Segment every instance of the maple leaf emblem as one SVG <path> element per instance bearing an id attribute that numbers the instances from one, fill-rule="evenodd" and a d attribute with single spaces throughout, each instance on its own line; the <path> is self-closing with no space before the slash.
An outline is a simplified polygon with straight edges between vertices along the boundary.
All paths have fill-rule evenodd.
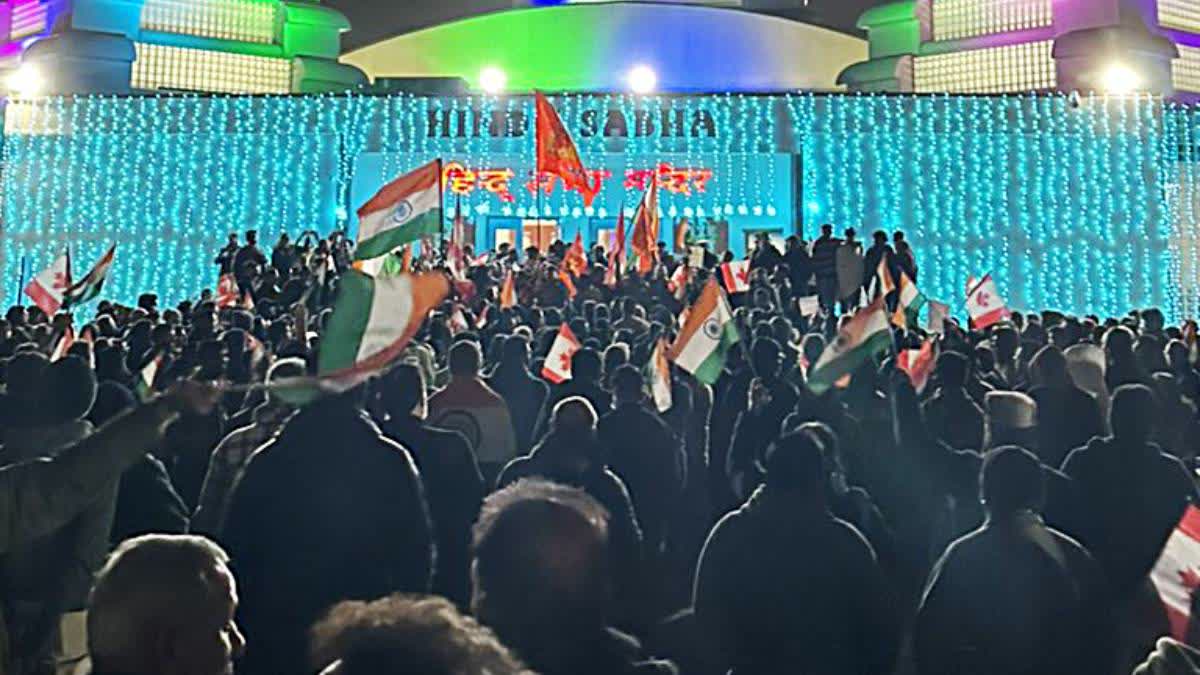
<path id="1" fill-rule="evenodd" d="M 990 305 L 991 299 L 990 294 L 985 291 L 981 291 L 981 292 L 977 294 L 976 299 L 977 304 L 985 307 Z"/>
<path id="2" fill-rule="evenodd" d="M 1180 578 L 1180 583 L 1188 590 L 1189 594 L 1195 592 L 1200 585 L 1200 573 L 1190 567 L 1188 569 L 1176 571 Z"/>
<path id="3" fill-rule="evenodd" d="M 67 289 L 69 285 L 65 272 L 55 272 L 52 284 L 52 289 Z"/>
<path id="4" fill-rule="evenodd" d="M 737 279 L 744 284 L 748 284 L 748 280 L 749 272 L 748 266 L 742 266 L 736 274 Z"/>
<path id="5" fill-rule="evenodd" d="M 565 352 L 560 355 L 560 370 L 564 371 L 569 370 L 571 364 L 572 356 L 571 352 Z"/>

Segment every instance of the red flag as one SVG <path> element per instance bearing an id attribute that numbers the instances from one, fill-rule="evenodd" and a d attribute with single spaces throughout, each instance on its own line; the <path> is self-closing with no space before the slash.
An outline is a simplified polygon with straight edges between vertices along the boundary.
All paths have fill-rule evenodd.
<path id="1" fill-rule="evenodd" d="M 652 177 L 650 184 L 634 217 L 634 227 L 632 239 L 632 248 L 638 256 L 638 271 L 642 274 L 647 274 L 652 271 L 658 255 L 659 225 L 657 179 Z"/>
<path id="2" fill-rule="evenodd" d="M 216 295 L 216 307 L 220 309 L 237 306 L 239 304 L 240 294 L 235 278 L 232 274 L 222 274 L 219 279 Z"/>
<path id="3" fill-rule="evenodd" d="M 504 280 L 499 293 L 499 304 L 502 309 L 506 309 L 516 306 L 517 302 L 517 298 L 515 286 L 515 280 L 513 272 L 509 269 Z"/>
<path id="4" fill-rule="evenodd" d="M 586 254 L 583 246 L 581 233 L 577 231 L 574 243 L 568 249 L 564 257 L 563 264 L 567 271 L 577 277 L 581 276 L 586 272 L 588 264 Z"/>
<path id="5" fill-rule="evenodd" d="M 900 351 L 897 356 L 897 367 L 908 375 L 915 389 L 919 393 L 923 392 L 934 369 L 937 353 L 935 341 L 932 337 L 924 341 L 920 349 L 908 349 Z"/>
<path id="6" fill-rule="evenodd" d="M 679 265 L 668 282 L 668 289 L 678 301 L 683 301 L 692 275 L 691 270 L 686 261 Z"/>
<path id="7" fill-rule="evenodd" d="M 1193 595 L 1200 586 L 1200 509 L 1189 505 L 1176 528 L 1167 541 L 1150 575 L 1153 582 L 1165 607 L 1173 636 L 1180 641 L 1186 641 Z"/>
<path id="8" fill-rule="evenodd" d="M 581 348 L 581 344 L 566 323 L 563 323 L 549 352 L 544 361 L 542 377 L 556 385 L 572 378 L 571 363 L 573 355 Z"/>
<path id="9" fill-rule="evenodd" d="M 598 191 L 588 184 L 588 175 L 583 165 L 576 147 L 555 109 L 542 93 L 538 92 L 535 95 L 536 119 L 536 169 L 539 175 L 544 172 L 558 176 L 562 181 L 566 189 L 579 191 L 583 197 L 585 205 L 590 206 Z"/>

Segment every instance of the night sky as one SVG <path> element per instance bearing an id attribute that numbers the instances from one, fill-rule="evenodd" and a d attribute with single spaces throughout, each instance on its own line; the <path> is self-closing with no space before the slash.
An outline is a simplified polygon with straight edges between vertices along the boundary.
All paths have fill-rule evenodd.
<path id="1" fill-rule="evenodd" d="M 325 4 L 338 9 L 347 15 L 353 27 L 351 32 L 343 36 L 343 48 L 347 51 L 385 38 L 480 13 L 500 9 L 512 9 L 512 0 L 325 0 Z M 856 20 L 866 8 L 875 4 L 875 0 L 809 0 L 809 10 L 819 17 L 819 23 L 852 31 Z"/>

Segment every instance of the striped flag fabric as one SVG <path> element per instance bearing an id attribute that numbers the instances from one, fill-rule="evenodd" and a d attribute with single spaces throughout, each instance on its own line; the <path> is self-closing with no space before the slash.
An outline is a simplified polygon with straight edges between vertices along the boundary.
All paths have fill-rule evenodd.
<path id="1" fill-rule="evenodd" d="M 384 256 L 404 244 L 418 240 L 422 237 L 436 234 L 440 231 L 442 218 L 441 160 L 435 160 L 396 179 L 384 187 L 357 211 L 359 220 L 356 253 L 356 259 L 364 260 Z"/>
<path id="2" fill-rule="evenodd" d="M 114 261 L 116 244 L 113 244 L 104 255 L 88 273 L 83 279 L 73 285 L 65 294 L 63 300 L 63 309 L 72 308 L 97 298 L 101 293 L 109 271 Z"/>
<path id="3" fill-rule="evenodd" d="M 896 284 L 892 276 L 885 257 L 881 259 L 876 272 L 877 288 L 881 294 L 886 296 L 896 289 Z"/>
<path id="4" fill-rule="evenodd" d="M 738 293 L 745 292 L 750 290 L 749 274 L 750 274 L 750 260 L 742 260 L 722 264 L 720 268 L 725 287 L 729 293 Z"/>
<path id="5" fill-rule="evenodd" d="M 899 291 L 899 297 L 896 309 L 892 317 L 892 323 L 901 328 L 916 328 L 919 324 L 919 313 L 927 301 L 926 297 L 918 291 L 914 283 L 905 272 L 901 271 L 898 285 Z"/>
<path id="6" fill-rule="evenodd" d="M 704 383 L 711 385 L 717 383 L 725 364 L 728 350 L 738 343 L 740 339 L 727 298 L 715 279 L 710 279 L 693 305 L 687 313 L 687 317 L 670 350 L 669 359 Z"/>
<path id="7" fill-rule="evenodd" d="M 582 233 L 577 231 L 574 242 L 566 251 L 563 261 L 564 266 L 570 274 L 576 277 L 582 276 L 587 271 L 588 265 L 587 258 L 582 239 Z"/>
<path id="8" fill-rule="evenodd" d="M 1200 509 L 1190 504 L 1177 526 L 1168 539 L 1151 573 L 1151 579 L 1166 609 L 1173 637 L 1182 641 L 1186 640 L 1193 594 L 1200 586 Z"/>
<path id="9" fill-rule="evenodd" d="M 661 413 L 668 411 L 673 405 L 671 385 L 670 368 L 668 357 L 669 347 L 665 338 L 660 337 L 645 368 L 645 377 L 657 410 Z"/>
<path id="10" fill-rule="evenodd" d="M 658 211 L 658 187 L 656 178 L 652 178 L 634 217 L 634 225 L 631 244 L 633 251 L 637 254 L 638 272 L 644 275 L 648 274 L 653 270 L 658 258 L 658 246 L 660 227 L 660 217 Z"/>
<path id="11" fill-rule="evenodd" d="M 880 295 L 867 308 L 859 311 L 842 327 L 837 338 L 827 346 L 810 372 L 808 383 L 809 389 L 819 395 L 825 392 L 843 378 L 850 375 L 868 360 L 889 348 L 891 335 L 888 316 L 884 304 L 884 296 Z"/>
<path id="12" fill-rule="evenodd" d="M 969 283 L 967 297 L 967 311 L 975 329 L 982 330 L 1007 319 L 1011 316 L 1004 300 L 1000 297 L 995 283 L 989 273 L 976 283 Z"/>
<path id="13" fill-rule="evenodd" d="M 72 287 L 70 254 L 68 249 L 59 255 L 52 264 L 33 278 L 24 290 L 25 295 L 31 298 L 36 306 L 40 308 L 47 316 L 53 317 L 64 304 L 64 298 L 67 292 Z"/>
<path id="14" fill-rule="evenodd" d="M 559 384 L 572 378 L 571 364 L 574 354 L 579 351 L 582 345 L 566 323 L 563 323 L 544 361 L 542 372 L 543 378 L 552 383 Z"/>
<path id="15" fill-rule="evenodd" d="M 901 350 L 897 355 L 896 366 L 907 374 L 918 395 L 924 391 L 933 372 L 937 356 L 936 341 L 932 338 L 924 340 L 920 349 L 909 349 Z"/>
<path id="16" fill-rule="evenodd" d="M 374 278 L 351 269 L 341 278 L 338 296 L 321 344 L 318 360 L 318 373 L 338 389 L 345 390 L 357 385 L 375 372 L 389 365 L 399 357 L 430 311 L 449 294 L 449 280 L 443 273 L 405 274 L 394 277 Z"/>
<path id="17" fill-rule="evenodd" d="M 498 298 L 501 309 L 506 309 L 514 307 L 518 304 L 517 294 L 515 284 L 515 277 L 514 273 L 510 268 L 507 272 L 500 289 Z"/>

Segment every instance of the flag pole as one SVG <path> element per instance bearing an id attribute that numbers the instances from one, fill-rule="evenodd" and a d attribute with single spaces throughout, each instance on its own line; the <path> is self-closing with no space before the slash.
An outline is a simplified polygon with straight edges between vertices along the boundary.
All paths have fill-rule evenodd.
<path id="1" fill-rule="evenodd" d="M 27 259 L 27 255 L 23 254 L 21 258 L 18 284 L 14 294 L 14 301 L 20 304 L 21 290 L 25 284 L 26 269 L 28 260 Z"/>

